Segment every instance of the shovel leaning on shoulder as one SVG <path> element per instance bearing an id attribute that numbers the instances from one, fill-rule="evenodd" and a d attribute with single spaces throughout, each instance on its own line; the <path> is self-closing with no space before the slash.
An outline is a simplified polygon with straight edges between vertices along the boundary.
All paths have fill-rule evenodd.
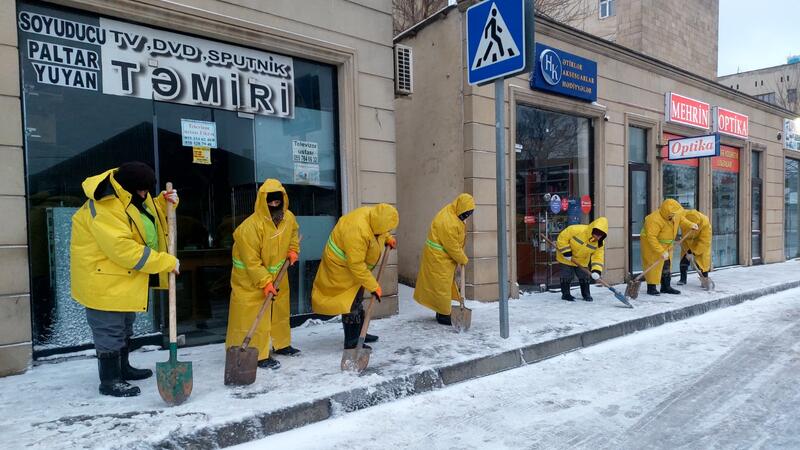
<path id="1" fill-rule="evenodd" d="M 627 300 L 624 295 L 617 290 L 606 282 L 600 277 L 597 281 L 602 285 L 608 289 L 613 293 L 615 298 L 624 304 L 629 308 L 634 308 Z M 550 244 L 557 252 L 557 246 L 548 238 L 544 234 L 540 234 L 540 237 Z M 580 269 L 591 276 L 591 272 L 587 269 L 581 265 L 577 265 Z"/>
<path id="2" fill-rule="evenodd" d="M 360 373 L 368 367 L 371 350 L 368 348 L 364 348 L 364 344 L 371 317 L 372 309 L 374 305 L 376 296 L 373 293 L 370 298 L 356 347 L 353 349 L 344 349 L 340 366 L 342 371 L 353 371 Z M 376 279 L 379 282 L 387 261 L 390 247 L 386 245 L 380 263 Z"/>
<path id="3" fill-rule="evenodd" d="M 179 405 L 188 399 L 192 391 L 193 385 L 192 362 L 177 362 L 176 297 L 175 273 L 169 272 L 169 345 L 170 357 L 168 361 L 156 363 L 157 386 L 162 399 L 171 406 Z M 176 246 L 176 225 L 174 205 L 167 200 L 168 244 L 168 253 L 175 256 Z M 168 182 L 165 187 L 167 191 L 172 190 L 172 183 Z"/>
<path id="4" fill-rule="evenodd" d="M 254 321 L 240 346 L 232 346 L 226 350 L 225 362 L 224 385 L 249 385 L 255 382 L 257 371 L 259 349 L 254 347 L 249 347 L 249 344 L 268 307 L 272 304 L 274 297 L 274 293 L 269 293 L 265 298 L 259 311 Z M 274 281 L 274 286 L 280 286 L 289 266 L 288 261 L 284 261 Z"/>
<path id="5" fill-rule="evenodd" d="M 464 305 L 465 297 L 465 265 L 460 265 L 459 300 L 459 305 L 451 307 L 451 323 L 456 331 L 460 332 L 469 330 L 471 323 L 471 316 L 472 310 Z"/>

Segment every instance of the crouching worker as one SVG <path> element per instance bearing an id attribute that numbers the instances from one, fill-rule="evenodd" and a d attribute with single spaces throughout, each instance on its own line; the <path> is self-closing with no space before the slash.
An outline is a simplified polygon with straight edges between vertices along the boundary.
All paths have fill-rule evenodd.
<path id="1" fill-rule="evenodd" d="M 251 345 L 258 349 L 258 367 L 276 369 L 280 368 L 280 363 L 270 356 L 270 340 L 274 314 L 280 314 L 279 324 L 283 323 L 282 315 L 286 316 L 285 324 L 288 329 L 289 299 L 290 294 L 288 276 L 283 277 L 279 286 L 274 283 L 283 263 L 292 264 L 298 259 L 299 247 L 298 224 L 294 215 L 288 208 L 288 197 L 282 184 L 274 179 L 267 179 L 258 190 L 253 214 L 234 230 L 234 243 L 232 251 L 231 296 L 225 348 L 242 344 L 268 294 L 273 293 L 273 304 L 268 307 L 251 340 Z M 289 330 L 280 330 L 287 335 Z"/>
<path id="2" fill-rule="evenodd" d="M 596 280 L 600 278 L 604 265 L 604 241 L 608 232 L 608 221 L 606 217 L 601 217 L 587 225 L 578 224 L 569 226 L 560 233 L 556 242 L 557 252 L 556 258 L 560 265 L 560 284 L 563 300 L 574 301 L 575 299 L 570 293 L 570 287 L 573 277 L 577 275 L 583 300 L 588 301 L 593 301 L 590 292 L 590 278 Z M 588 268 L 591 272 L 591 276 L 584 271 L 580 267 Z"/>
<path id="3" fill-rule="evenodd" d="M 671 250 L 679 227 L 684 226 L 691 230 L 697 230 L 698 226 L 684 218 L 685 210 L 675 199 L 666 199 L 658 209 L 645 217 L 641 235 L 641 249 L 642 267 L 646 269 L 656 263 L 656 268 L 646 273 L 645 278 L 647 285 L 647 294 L 657 296 L 661 293 L 674 294 L 680 294 L 680 291 L 671 287 Z M 659 280 L 661 284 L 660 293 L 656 286 Z"/>
<path id="4" fill-rule="evenodd" d="M 141 380 L 152 376 L 152 370 L 133 368 L 129 362 L 129 349 L 136 312 L 145 312 L 148 307 L 148 287 L 168 288 L 168 272 L 179 273 L 179 261 L 167 252 L 166 202 L 178 203 L 177 191 L 162 192 L 155 201 L 149 193 L 155 184 L 155 174 L 148 165 L 138 162 L 130 162 L 87 179 L 81 184 L 88 199 L 73 217 L 70 249 L 71 289 L 73 298 L 86 308 L 87 321 L 92 331 L 97 357 L 100 382 L 99 392 L 104 395 L 127 397 L 139 395 L 139 387 L 129 384 L 126 380 Z"/>
<path id="5" fill-rule="evenodd" d="M 451 305 L 453 299 L 458 299 L 458 289 L 455 283 L 455 275 L 456 265 L 466 265 L 468 261 L 464 248 L 466 233 L 465 221 L 472 215 L 475 207 L 473 196 L 462 192 L 454 201 L 443 208 L 437 213 L 431 224 L 423 250 L 413 298 L 419 303 L 435 312 L 437 322 L 444 325 L 451 325 Z"/>
<path id="6" fill-rule="evenodd" d="M 312 308 L 314 313 L 326 315 L 342 315 L 345 349 L 352 349 L 356 347 L 365 315 L 362 302 L 364 291 L 372 293 L 380 301 L 383 291 L 371 271 L 377 264 L 385 244 L 396 249 L 396 240 L 389 232 L 398 226 L 399 218 L 397 210 L 389 204 L 382 203 L 377 205 L 358 208 L 340 218 L 329 236 L 312 288 Z M 378 340 L 377 336 L 367 334 L 364 342 L 374 342 Z"/>
<path id="7" fill-rule="evenodd" d="M 698 229 L 693 235 L 681 242 L 682 258 L 680 262 L 680 278 L 677 284 L 684 285 L 687 283 L 687 274 L 690 263 L 687 255 L 693 255 L 696 264 L 704 278 L 708 277 L 711 265 L 712 229 L 710 221 L 708 217 L 696 210 L 688 210 L 685 216 L 687 221 L 697 224 Z M 683 236 L 687 236 L 692 228 L 682 221 L 680 228 Z"/>

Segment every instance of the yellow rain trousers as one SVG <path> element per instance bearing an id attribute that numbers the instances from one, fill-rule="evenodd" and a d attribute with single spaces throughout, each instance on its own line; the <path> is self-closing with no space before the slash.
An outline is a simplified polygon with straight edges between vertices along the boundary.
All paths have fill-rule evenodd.
<path id="1" fill-rule="evenodd" d="M 696 210 L 690 210 L 685 214 L 685 218 L 689 221 L 697 224 L 699 228 L 693 235 L 681 243 L 681 257 L 687 255 L 687 249 L 691 251 L 698 266 L 703 272 L 707 272 L 711 270 L 712 254 L 711 255 L 712 239 L 712 228 L 710 220 L 708 217 Z M 681 222 L 681 230 L 684 237 L 692 228 Z"/>
<path id="2" fill-rule="evenodd" d="M 158 250 L 151 249 L 146 243 L 146 232 L 139 210 L 131 203 L 132 195 L 122 188 L 114 178 L 115 168 L 88 178 L 81 184 L 88 201 L 73 215 L 70 249 L 71 287 L 72 297 L 78 302 L 88 308 L 105 311 L 124 312 L 140 312 L 147 311 L 149 274 L 159 274 L 159 288 L 168 288 L 167 274 L 176 267 L 176 258 L 167 253 L 166 201 L 160 196 L 154 201 L 148 193 L 144 203 L 145 207 L 155 214 Z"/>
<path id="3" fill-rule="evenodd" d="M 582 224 L 567 226 L 558 236 L 556 244 L 558 251 L 555 257 L 559 263 L 575 267 L 579 265 L 590 270 L 602 272 L 604 268 L 604 238 L 602 243 L 593 240 L 592 235 L 592 229 L 598 229 L 608 236 L 608 220 L 604 217 L 600 217 L 587 225 Z M 566 252 L 572 252 L 571 261 L 568 261 L 562 254 Z"/>
<path id="4" fill-rule="evenodd" d="M 643 270 L 660 261 L 656 267 L 646 274 L 645 278 L 647 284 L 656 284 L 660 283 L 663 266 L 665 262 L 662 257 L 663 252 L 669 251 L 671 256 L 671 248 L 677 233 L 680 224 L 690 227 L 694 224 L 684 217 L 685 211 L 681 205 L 674 199 L 667 199 L 662 204 L 659 209 L 646 216 L 641 234 L 641 253 Z M 671 259 L 666 262 L 671 265 Z"/>
<path id="5" fill-rule="evenodd" d="M 355 296 L 362 286 L 366 292 L 374 292 L 379 286 L 371 271 L 378 262 L 386 241 L 390 236 L 389 232 L 399 225 L 399 216 L 397 210 L 389 204 L 382 203 L 377 205 L 358 208 L 340 218 L 331 233 L 323 253 L 322 260 L 313 284 L 312 295 L 312 308 L 314 313 L 326 315 L 349 314 Z"/>
<path id="6" fill-rule="evenodd" d="M 288 210 L 288 197 L 284 188 L 278 180 L 268 178 L 259 189 L 253 214 L 234 230 L 234 243 L 232 251 L 231 296 L 226 341 L 226 348 L 241 345 L 265 299 L 263 288 L 276 277 L 290 250 L 299 251 L 298 225 L 294 214 Z M 270 352 L 270 334 L 272 326 L 272 314 L 283 314 L 279 308 L 283 301 L 288 308 L 290 294 L 288 276 L 285 276 L 279 286 L 275 286 L 279 292 L 274 305 L 270 305 L 254 333 L 250 345 L 259 349 L 259 360 L 268 359 Z M 271 192 L 283 192 L 283 219 L 277 227 L 272 220 L 266 201 L 267 194 Z M 288 312 L 286 318 L 287 330 L 280 330 L 288 335 Z"/>
<path id="7" fill-rule="evenodd" d="M 458 289 L 455 283 L 455 271 L 457 265 L 466 265 L 468 261 L 464 248 L 466 233 L 466 224 L 457 217 L 467 211 L 474 210 L 475 206 L 473 196 L 462 192 L 454 201 L 443 208 L 437 213 L 432 222 L 424 245 L 413 297 L 420 304 L 440 314 L 450 315 L 452 300 L 458 298 Z"/>

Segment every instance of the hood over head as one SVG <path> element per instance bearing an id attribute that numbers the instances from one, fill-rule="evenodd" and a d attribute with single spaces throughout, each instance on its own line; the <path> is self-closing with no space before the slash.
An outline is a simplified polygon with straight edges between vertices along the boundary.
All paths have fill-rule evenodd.
<path id="1" fill-rule="evenodd" d="M 659 209 L 660 214 L 664 220 L 670 220 L 671 215 L 681 214 L 683 211 L 683 207 L 676 200 L 672 199 L 666 199 L 662 204 Z"/>
<path id="2" fill-rule="evenodd" d="M 471 195 L 466 193 L 463 193 L 458 195 L 456 199 L 450 205 L 453 209 L 456 216 L 457 216 L 461 219 L 462 214 L 469 211 L 474 211 L 475 207 L 474 199 Z"/>
<path id="3" fill-rule="evenodd" d="M 277 179 L 267 179 L 261 186 L 256 197 L 254 211 L 263 213 L 265 216 L 270 217 L 270 211 L 267 202 L 267 198 L 268 194 L 278 192 L 282 194 L 283 199 L 281 207 L 284 212 L 288 209 L 288 196 L 284 187 Z"/>
<path id="4" fill-rule="evenodd" d="M 397 227 L 399 223 L 399 214 L 394 206 L 384 203 L 380 203 L 380 204 L 373 206 L 370 212 L 369 217 L 370 226 L 374 234 L 378 235 L 386 233 Z"/>
<path id="5" fill-rule="evenodd" d="M 601 246 L 608 234 L 608 221 L 606 217 L 599 217 L 589 224 L 590 232 L 592 235 L 598 230 L 602 235 L 598 242 Z"/>
<path id="6" fill-rule="evenodd" d="M 115 176 L 116 168 L 105 171 L 100 174 L 88 177 L 83 181 L 82 186 L 84 193 L 88 199 L 99 200 L 109 195 L 116 195 L 125 205 L 130 204 L 133 194 L 126 190 L 116 181 Z"/>

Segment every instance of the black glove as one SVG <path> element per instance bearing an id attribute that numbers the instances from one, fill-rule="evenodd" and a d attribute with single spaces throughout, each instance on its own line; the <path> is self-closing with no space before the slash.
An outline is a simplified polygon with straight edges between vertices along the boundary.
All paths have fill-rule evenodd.
<path id="1" fill-rule="evenodd" d="M 378 292 L 374 291 L 372 294 L 376 299 L 378 302 L 379 304 L 381 301 L 381 297 Z"/>

